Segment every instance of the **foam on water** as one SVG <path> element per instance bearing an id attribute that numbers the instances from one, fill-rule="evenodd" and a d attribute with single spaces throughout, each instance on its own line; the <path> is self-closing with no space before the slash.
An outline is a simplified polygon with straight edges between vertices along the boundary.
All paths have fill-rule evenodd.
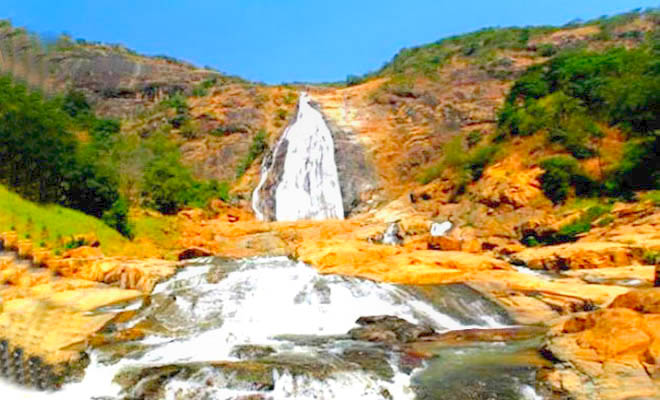
<path id="1" fill-rule="evenodd" d="M 154 304 L 160 298 L 172 301 L 168 312 L 182 317 L 173 319 L 187 328 L 182 337 L 150 336 L 139 343 L 151 346 L 143 355 L 114 362 L 100 351 L 91 352 L 91 363 L 82 382 L 68 385 L 58 392 L 46 393 L 27 390 L 0 382 L 0 392 L 9 399 L 60 400 L 99 398 L 115 399 L 120 397 L 120 388 L 111 382 L 115 375 L 124 367 L 145 367 L 210 361 L 233 360 L 232 349 L 238 345 L 269 345 L 276 349 L 277 354 L 291 353 L 314 357 L 341 352 L 343 344 L 341 340 L 327 342 L 325 348 L 315 348 L 315 344 L 301 344 L 292 339 L 286 339 L 286 335 L 311 335 L 315 337 L 347 334 L 360 316 L 377 315 L 394 315 L 415 323 L 425 323 L 439 331 L 468 328 L 401 287 L 353 278 L 321 274 L 304 264 L 282 257 L 241 260 L 218 283 L 210 283 L 208 277 L 213 267 L 212 259 L 196 260 L 197 265 L 207 261 L 205 265 L 189 266 L 167 281 L 157 285 L 153 293 Z M 388 381 L 365 371 L 336 372 L 321 381 L 307 376 L 294 376 L 284 370 L 274 372 L 275 390 L 258 393 L 268 398 L 277 399 L 355 398 L 384 400 L 388 391 L 394 399 L 414 399 L 409 375 L 400 371 L 395 362 L 391 362 L 394 378 Z M 208 372 L 199 378 L 183 381 L 175 379 L 167 383 L 167 399 L 176 399 L 177 393 L 200 393 L 189 398 L 231 399 L 252 393 L 250 388 L 224 387 L 216 372 Z M 153 304 L 140 311 L 141 318 L 160 318 L 157 306 Z M 494 316 L 483 315 L 478 325 L 482 327 L 502 326 Z M 219 383 L 210 387 L 206 384 L 210 378 Z"/>

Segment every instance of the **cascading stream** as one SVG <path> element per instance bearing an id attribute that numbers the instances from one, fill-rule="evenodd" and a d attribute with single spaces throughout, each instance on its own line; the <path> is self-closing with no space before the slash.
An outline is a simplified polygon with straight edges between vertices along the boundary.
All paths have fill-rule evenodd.
<path id="1" fill-rule="evenodd" d="M 274 196 L 274 220 L 281 221 L 339 219 L 345 218 L 341 191 L 335 158 L 333 137 L 320 112 L 313 107 L 309 95 L 303 91 L 300 97 L 296 118 L 279 139 L 269 163 L 264 161 L 261 180 L 253 195 L 253 208 L 260 219 L 267 219 L 262 202 L 262 190 L 269 178 L 276 180 L 274 194 L 270 190 L 265 196 Z M 283 165 L 278 164 L 283 157 Z"/>
<path id="2" fill-rule="evenodd" d="M 164 399 L 233 399 L 252 394 L 262 395 L 267 399 L 361 398 L 379 400 L 387 399 L 386 392 L 396 399 L 414 399 L 410 373 L 402 371 L 396 362 L 397 356 L 346 337 L 358 317 L 369 315 L 394 315 L 414 323 L 422 323 L 441 331 L 474 327 L 495 327 L 507 324 L 494 314 L 481 311 L 486 309 L 478 303 L 486 301 L 475 297 L 471 302 L 475 306 L 467 324 L 452 316 L 450 310 L 439 309 L 403 287 L 354 278 L 320 274 L 305 264 L 281 257 L 227 261 L 211 258 L 197 260 L 169 280 L 158 285 L 152 294 L 150 304 L 141 310 L 130 326 L 145 320 L 155 331 L 123 350 L 114 347 L 91 351 L 91 363 L 82 382 L 67 385 L 57 393 L 41 393 L 0 384 L 0 391 L 24 399 L 70 399 L 95 398 L 118 399 L 126 396 L 140 398 L 139 393 L 121 393 L 121 388 L 111 382 L 124 371 L 171 365 L 184 365 L 219 362 L 236 362 L 244 359 L 236 354 L 236 349 L 247 346 L 268 346 L 273 352 L 267 359 L 282 363 L 302 359 L 333 369 L 331 373 L 323 378 L 298 373 L 283 367 L 272 372 L 273 388 L 264 391 L 237 381 L 235 375 L 205 367 L 182 379 L 176 377 L 164 383 Z M 393 375 L 386 379 L 371 371 L 350 367 L 352 361 L 346 361 L 346 353 L 370 350 L 383 355 L 385 364 L 389 364 Z"/>

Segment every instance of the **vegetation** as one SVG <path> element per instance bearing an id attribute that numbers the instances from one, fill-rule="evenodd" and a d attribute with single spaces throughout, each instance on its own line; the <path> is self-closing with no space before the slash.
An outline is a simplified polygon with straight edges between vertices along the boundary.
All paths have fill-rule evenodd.
<path id="1" fill-rule="evenodd" d="M 459 192 L 464 190 L 466 185 L 470 182 L 476 181 L 480 179 L 485 169 L 495 158 L 499 149 L 497 145 L 485 145 L 471 149 L 471 151 L 465 150 L 464 139 L 463 135 L 458 135 L 446 144 L 443 150 L 444 157 L 441 161 L 422 172 L 418 179 L 421 183 L 426 184 L 441 176 L 445 170 L 450 170 L 458 175 L 458 182 Z M 466 140 L 468 146 L 475 141 L 469 133 Z"/>
<path id="2" fill-rule="evenodd" d="M 590 231 L 595 225 L 602 226 L 612 223 L 612 217 L 608 215 L 611 210 L 612 206 L 608 204 L 604 204 L 598 200 L 588 200 L 585 202 L 576 202 L 573 207 L 582 205 L 586 202 L 587 206 L 582 209 L 580 216 L 573 221 L 559 228 L 559 230 L 553 234 L 542 237 L 531 236 L 523 238 L 522 242 L 529 246 L 533 246 L 541 244 L 546 245 L 551 245 L 569 242 L 577 240 L 579 235 Z"/>
<path id="3" fill-rule="evenodd" d="M 214 198 L 229 199 L 229 187 L 227 183 L 220 184 L 216 181 L 198 181 L 193 178 L 191 171 L 181 164 L 178 153 L 173 152 L 163 156 L 154 158 L 145 168 L 142 186 L 144 191 L 143 195 L 146 205 L 165 214 L 174 214 L 185 206 L 206 207 L 209 201 Z"/>
<path id="4" fill-rule="evenodd" d="M 116 175 L 99 163 L 95 155 L 98 144 L 96 140 L 87 145 L 79 143 L 72 131 L 76 126 L 76 120 L 71 117 L 86 116 L 86 102 L 81 102 L 77 96 L 69 96 L 63 99 L 47 99 L 37 92 L 29 91 L 24 85 L 16 83 L 10 78 L 6 76 L 0 79 L 0 182 L 6 185 L 28 199 L 44 203 L 56 203 L 79 210 L 99 218 L 119 199 Z M 94 129 L 93 133 L 101 136 L 102 126 Z"/>
<path id="5" fill-rule="evenodd" d="M 525 136 L 544 131 L 549 143 L 559 145 L 573 156 L 547 160 L 541 165 L 546 171 L 541 179 L 544 192 L 556 204 L 566 200 L 572 185 L 577 195 L 593 195 L 598 193 L 617 197 L 632 198 L 634 190 L 650 190 L 660 188 L 660 69 L 657 64 L 660 51 L 660 37 L 655 33 L 649 35 L 647 42 L 634 49 L 615 48 L 602 52 L 579 50 L 561 53 L 544 64 L 532 67 L 516 81 L 498 117 L 499 141 L 511 135 Z M 603 134 L 599 125 L 617 126 L 628 138 L 621 161 L 596 183 L 580 171 L 577 160 L 599 156 L 598 145 Z"/>
<path id="6" fill-rule="evenodd" d="M 591 196 L 597 194 L 599 190 L 598 184 L 588 177 L 582 170 L 576 159 L 568 156 L 559 156 L 543 160 L 541 166 L 545 171 L 540 179 L 541 183 L 541 187 L 545 195 L 556 204 L 563 203 L 567 198 L 571 187 L 575 188 L 575 193 L 579 196 Z"/>
<path id="7" fill-rule="evenodd" d="M 655 206 L 660 206 L 660 190 L 655 190 L 657 191 L 652 191 L 648 192 L 642 196 L 642 200 L 645 200 L 653 202 Z"/>
<path id="8" fill-rule="evenodd" d="M 116 231 L 105 224 L 101 220 L 72 209 L 53 204 L 39 204 L 28 201 L 0 184 L 0 230 L 4 231 L 13 230 L 30 239 L 37 245 L 55 250 L 64 250 L 73 237 L 93 232 L 101 243 L 105 251 L 111 252 L 120 250 L 126 246 L 128 241 Z"/>
<path id="9" fill-rule="evenodd" d="M 0 182 L 27 199 L 45 204 L 53 203 L 79 210 L 101 220 L 129 239 L 135 236 L 135 224 L 129 221 L 129 206 L 143 204 L 165 213 L 173 213 L 185 206 L 205 207 L 211 198 L 228 199 L 229 185 L 215 181 L 201 181 L 194 178 L 191 171 L 181 163 L 177 144 L 170 139 L 166 129 L 152 133 L 143 139 L 131 134 L 122 134 L 120 121 L 97 118 L 82 92 L 73 91 L 60 98 L 46 98 L 7 77 L 1 77 L 0 82 Z M 177 94 L 163 102 L 166 109 L 175 109 L 175 115 L 169 122 L 180 127 L 188 122 L 188 106 L 184 97 Z"/>
<path id="10" fill-rule="evenodd" d="M 237 178 L 242 177 L 252 163 L 263 153 L 267 150 L 268 146 L 266 140 L 267 136 L 265 130 L 260 130 L 255 136 L 251 144 L 248 152 L 244 158 L 240 161 L 236 172 Z"/>

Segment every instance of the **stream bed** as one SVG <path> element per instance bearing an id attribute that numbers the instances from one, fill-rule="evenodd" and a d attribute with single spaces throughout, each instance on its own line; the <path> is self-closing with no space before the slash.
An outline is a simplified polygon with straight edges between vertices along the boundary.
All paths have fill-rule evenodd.
<path id="1" fill-rule="evenodd" d="M 361 340 L 352 334 L 360 317 L 388 315 L 439 332 L 511 328 L 512 322 L 498 306 L 464 285 L 406 287 L 332 275 L 322 275 L 307 265 L 282 257 L 235 260 L 209 257 L 193 260 L 170 279 L 158 285 L 145 303 L 126 306 L 137 310 L 128 321 L 106 327 L 107 334 L 138 327 L 145 335 L 137 340 L 101 346 L 89 351 L 90 362 L 82 381 L 68 384 L 56 392 L 37 392 L 0 381 L 0 392 L 16 399 L 96 399 L 100 400 L 139 399 L 149 400 L 238 399 L 453 399 L 536 400 L 542 398 L 534 391 L 536 367 L 526 355 L 538 352 L 539 341 L 533 338 L 509 342 L 470 343 L 453 346 L 429 344 L 432 358 L 414 358 L 397 344 Z"/>

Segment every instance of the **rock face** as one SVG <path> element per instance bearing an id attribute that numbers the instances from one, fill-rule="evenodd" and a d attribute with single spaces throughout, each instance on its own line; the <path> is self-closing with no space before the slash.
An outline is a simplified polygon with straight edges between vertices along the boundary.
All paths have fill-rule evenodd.
<path id="1" fill-rule="evenodd" d="M 343 129 L 324 115 L 320 104 L 314 102 L 314 106 L 318 108 L 324 116 L 324 119 L 332 134 L 335 146 L 335 157 L 343 201 L 344 210 L 345 216 L 349 216 L 355 211 L 359 211 L 364 203 L 369 192 L 377 189 L 379 185 L 378 178 L 371 163 L 367 159 L 367 155 L 365 147 L 360 143 L 358 135 L 352 131 Z"/>
<path id="2" fill-rule="evenodd" d="M 222 79 L 222 75 L 216 72 L 197 68 L 191 65 L 173 59 L 141 56 L 120 46 L 100 45 L 68 41 L 62 41 L 46 52 L 35 40 L 22 30 L 9 27 L 0 28 L 0 70 L 22 78 L 32 85 L 41 87 L 48 90 L 66 90 L 71 88 L 83 91 L 93 103 L 97 104 L 97 111 L 103 115 L 119 117 L 132 115 L 142 107 L 164 98 L 170 94 L 180 92 L 191 94 L 194 86 L 207 79 L 214 78 Z"/>
<path id="3" fill-rule="evenodd" d="M 547 380 L 554 391 L 568 393 L 578 400 L 595 398 L 607 400 L 640 398 L 658 398 L 660 394 L 658 361 L 660 361 L 660 314 L 641 314 L 628 308 L 610 308 L 586 314 L 581 313 L 564 320 L 552 329 L 546 348 L 559 363 L 571 363 L 575 370 L 565 369 L 566 365 L 559 364 L 548 376 Z M 636 303 L 631 296 L 624 295 L 614 303 L 630 305 Z"/>
<path id="4" fill-rule="evenodd" d="M 577 269 L 607 268 L 631 265 L 641 261 L 643 253 L 640 249 L 623 244 L 608 242 L 580 242 L 568 244 L 527 249 L 513 255 L 512 260 L 516 263 L 524 264 L 533 269 L 560 270 Z"/>

